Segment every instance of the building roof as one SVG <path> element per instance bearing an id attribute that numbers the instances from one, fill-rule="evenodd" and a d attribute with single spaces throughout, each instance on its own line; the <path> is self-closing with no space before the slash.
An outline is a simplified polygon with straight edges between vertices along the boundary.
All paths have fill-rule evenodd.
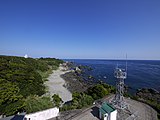
<path id="1" fill-rule="evenodd" d="M 113 106 L 106 102 L 104 102 L 99 110 L 100 110 L 102 114 L 110 113 L 116 110 L 115 109 Z"/>
<path id="2" fill-rule="evenodd" d="M 24 118 L 26 114 L 25 112 L 11 116 L 3 118 L 0 118 L 0 120 L 24 120 Z"/>

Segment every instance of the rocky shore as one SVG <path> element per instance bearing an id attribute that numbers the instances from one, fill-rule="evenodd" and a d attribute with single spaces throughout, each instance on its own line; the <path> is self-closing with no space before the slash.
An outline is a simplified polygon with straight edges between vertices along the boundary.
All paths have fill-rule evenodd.
<path id="1" fill-rule="evenodd" d="M 72 72 L 68 72 L 64 74 L 61 75 L 61 76 L 66 82 L 64 86 L 65 87 L 72 93 L 75 92 L 83 92 L 87 90 L 91 85 L 90 85 L 86 83 L 81 75 L 77 75 L 73 70 Z"/>
<path id="2" fill-rule="evenodd" d="M 136 94 L 137 97 L 140 98 L 147 100 L 156 101 L 158 103 L 160 103 L 160 92 L 153 89 L 141 88 L 143 89 L 139 89 Z"/>

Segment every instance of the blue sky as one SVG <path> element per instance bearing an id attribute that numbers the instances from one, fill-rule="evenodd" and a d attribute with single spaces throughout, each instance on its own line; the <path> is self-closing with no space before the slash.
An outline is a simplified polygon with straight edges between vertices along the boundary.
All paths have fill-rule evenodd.
<path id="1" fill-rule="evenodd" d="M 125 58 L 126 52 L 129 59 L 156 59 L 160 60 L 160 0 L 0 0 L 0 55 L 13 55 L 24 56 L 25 53 L 32 57 L 46 57 L 69 58 L 76 58 L 103 59 L 118 59 Z"/>

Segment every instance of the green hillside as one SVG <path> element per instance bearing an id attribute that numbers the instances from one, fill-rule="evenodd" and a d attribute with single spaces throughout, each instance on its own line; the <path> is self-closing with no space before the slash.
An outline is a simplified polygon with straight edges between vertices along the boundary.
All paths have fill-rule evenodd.
<path id="1" fill-rule="evenodd" d="M 57 69 L 60 63 L 64 62 L 63 61 L 58 59 L 52 58 L 38 58 L 40 59 L 27 58 L 11 56 L 0 56 L 0 114 L 12 115 L 18 112 L 26 111 L 27 113 L 26 109 L 28 109 L 28 101 L 26 101 L 28 97 L 32 98 L 34 98 L 29 96 L 39 96 L 43 95 L 46 91 L 44 84 L 44 81 L 49 74 L 53 69 Z"/>

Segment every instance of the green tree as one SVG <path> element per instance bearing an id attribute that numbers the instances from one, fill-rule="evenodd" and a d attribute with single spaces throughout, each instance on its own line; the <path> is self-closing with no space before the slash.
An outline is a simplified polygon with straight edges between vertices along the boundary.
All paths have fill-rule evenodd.
<path id="1" fill-rule="evenodd" d="M 23 96 L 19 94 L 19 87 L 18 89 L 17 85 L 14 84 L 5 80 L 6 79 L 0 79 L 0 110 L 3 114 L 10 115 L 17 113 L 18 111 L 23 109 L 24 105 L 23 106 L 23 102 L 22 100 Z"/>
<path id="2" fill-rule="evenodd" d="M 88 89 L 88 95 L 91 95 L 96 101 L 96 99 L 100 99 L 100 98 L 104 97 L 104 96 L 109 94 L 109 90 L 106 89 L 103 85 L 99 84 L 98 84 L 93 87 Z"/>
<path id="3" fill-rule="evenodd" d="M 42 97 L 32 97 L 35 95 L 41 96 L 42 95 L 46 92 L 45 90 L 44 81 L 43 79 L 47 77 L 52 70 L 58 68 L 59 64 L 64 62 L 61 60 L 53 58 L 49 58 L 37 59 L 20 57 L 12 56 L 0 56 L 0 113 L 2 113 L 8 115 L 12 115 L 18 112 L 24 111 L 26 109 L 27 112 L 35 112 L 38 110 L 46 109 L 49 108 L 53 105 L 49 98 Z M 29 107 L 31 104 L 31 110 Z M 38 101 L 39 103 L 35 102 Z M 31 98 L 30 100 L 28 99 Z"/>
<path id="4" fill-rule="evenodd" d="M 59 107 L 60 107 L 60 106 L 63 102 L 61 98 L 60 99 L 59 95 L 55 94 L 52 96 L 54 106 Z"/>
<path id="5" fill-rule="evenodd" d="M 92 97 L 84 93 L 82 93 L 74 92 L 72 95 L 73 100 L 72 101 L 72 108 L 74 109 L 78 108 L 79 109 L 83 107 L 85 107 L 92 104 L 94 100 L 93 99 Z"/>

